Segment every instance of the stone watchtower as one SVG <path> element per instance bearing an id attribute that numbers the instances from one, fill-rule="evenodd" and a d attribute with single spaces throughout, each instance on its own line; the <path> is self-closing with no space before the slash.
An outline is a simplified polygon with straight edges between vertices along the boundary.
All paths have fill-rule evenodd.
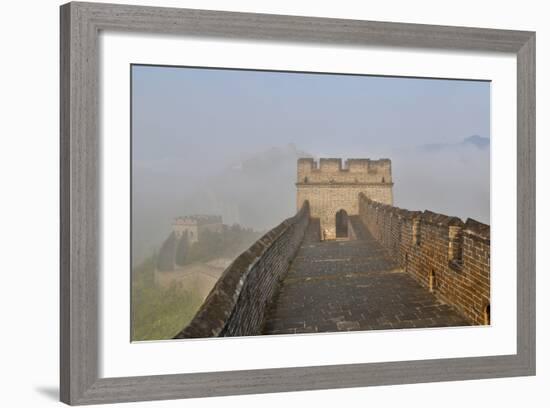
<path id="1" fill-rule="evenodd" d="M 305 200 L 309 201 L 311 218 L 320 218 L 321 229 L 325 239 L 335 239 L 337 235 L 337 223 L 342 223 L 342 217 L 347 220 L 347 216 L 358 215 L 359 193 L 363 193 L 373 200 L 386 204 L 393 205 L 393 185 L 391 171 L 391 161 L 387 159 L 374 160 L 366 159 L 348 159 L 345 163 L 345 167 L 342 166 L 342 159 L 336 158 L 321 158 L 318 165 L 313 158 L 299 158 L 297 166 L 297 207 L 299 211 Z"/>
<path id="2" fill-rule="evenodd" d="M 185 235 L 186 235 L 189 243 L 193 243 L 200 240 L 200 235 L 205 231 L 209 231 L 218 233 L 222 231 L 223 227 L 221 216 L 209 215 L 187 215 L 189 216 L 178 217 L 174 219 L 172 226 L 173 232 L 178 239 Z"/>

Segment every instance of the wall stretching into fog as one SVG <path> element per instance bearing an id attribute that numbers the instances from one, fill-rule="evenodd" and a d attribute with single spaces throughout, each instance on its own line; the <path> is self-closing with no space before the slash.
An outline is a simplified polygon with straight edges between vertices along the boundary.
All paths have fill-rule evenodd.
<path id="1" fill-rule="evenodd" d="M 287 73 L 182 68 L 133 66 L 133 153 L 133 255 L 137 262 L 158 247 L 169 231 L 174 216 L 198 213 L 222 215 L 226 224 L 236 223 L 262 231 L 268 230 L 295 212 L 296 159 L 300 157 L 391 158 L 393 169 L 395 206 L 412 209 L 428 209 L 463 218 L 470 217 L 489 224 L 490 86 L 489 82 Z"/>

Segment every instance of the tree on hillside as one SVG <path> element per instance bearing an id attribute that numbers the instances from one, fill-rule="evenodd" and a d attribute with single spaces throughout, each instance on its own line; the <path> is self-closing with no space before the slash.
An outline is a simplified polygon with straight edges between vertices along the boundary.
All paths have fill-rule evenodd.
<path id="1" fill-rule="evenodd" d="M 160 271 L 171 271 L 174 269 L 176 246 L 176 237 L 173 231 L 163 243 L 160 249 L 157 260 L 157 269 Z"/>
<path id="2" fill-rule="evenodd" d="M 175 260 L 176 264 L 181 266 L 185 264 L 188 252 L 189 246 L 189 242 L 188 238 L 187 233 L 184 233 L 178 241 L 176 249 Z"/>

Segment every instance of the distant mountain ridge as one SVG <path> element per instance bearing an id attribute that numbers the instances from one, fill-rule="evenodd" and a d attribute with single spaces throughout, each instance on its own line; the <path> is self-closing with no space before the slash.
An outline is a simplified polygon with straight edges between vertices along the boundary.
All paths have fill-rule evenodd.
<path id="1" fill-rule="evenodd" d="M 483 150 L 489 148 L 490 144 L 490 138 L 477 135 L 473 135 L 463 139 L 461 142 L 455 143 L 429 144 L 420 145 L 417 149 L 427 152 L 436 152 L 444 150 L 457 149 L 455 148 L 474 147 Z"/>
<path id="2" fill-rule="evenodd" d="M 295 209 L 295 187 L 293 183 L 296 176 L 296 162 L 299 157 L 309 157 L 309 154 L 296 148 L 292 143 L 288 145 L 274 147 L 252 154 L 246 155 L 206 181 L 201 187 L 188 196 L 182 206 L 183 211 L 190 212 L 199 210 L 222 216 L 224 223 L 230 225 L 235 223 L 258 230 L 264 230 L 272 228 L 286 218 L 292 215 Z"/>
<path id="3" fill-rule="evenodd" d="M 486 137 L 484 137 L 477 135 L 473 135 L 469 137 L 468 137 L 463 140 L 462 144 L 469 145 L 467 144 L 473 145 L 481 149 L 482 149 L 486 148 L 490 146 L 490 139 Z"/>

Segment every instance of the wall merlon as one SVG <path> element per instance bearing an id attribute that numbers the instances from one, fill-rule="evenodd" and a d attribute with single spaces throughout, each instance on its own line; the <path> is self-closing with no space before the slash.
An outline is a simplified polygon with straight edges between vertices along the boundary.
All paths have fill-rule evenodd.
<path id="1" fill-rule="evenodd" d="M 483 240 L 490 242 L 490 226 L 477 221 L 470 218 L 468 218 L 465 224 L 464 229 L 464 233 L 470 235 L 474 236 Z"/>
<path id="2" fill-rule="evenodd" d="M 309 165 L 312 167 L 316 167 L 317 165 L 315 159 L 310 157 L 305 157 L 307 158 L 299 158 L 298 161 L 298 165 Z"/>
<path id="3" fill-rule="evenodd" d="M 342 165 L 342 159 L 338 158 L 321 158 L 319 161 L 319 170 L 322 172 L 338 172 L 343 170 Z"/>
<path id="4" fill-rule="evenodd" d="M 297 164 L 297 176 L 298 180 L 303 180 L 304 176 L 311 174 L 313 172 L 318 170 L 318 166 L 316 161 L 312 158 L 299 158 Z"/>
<path id="5" fill-rule="evenodd" d="M 422 222 L 444 227 L 455 226 L 462 226 L 465 224 L 458 217 L 450 216 L 432 212 L 428 210 L 426 210 L 422 213 L 421 218 Z"/>
<path id="6" fill-rule="evenodd" d="M 370 159 L 348 159 L 347 158 L 345 167 L 351 172 L 359 172 L 368 171 L 371 161 Z"/>
<path id="7" fill-rule="evenodd" d="M 366 172 L 375 174 L 379 172 L 384 173 L 391 174 L 391 161 L 388 159 L 380 159 L 376 160 L 366 159 L 346 159 L 344 170 L 354 173 Z"/>
<path id="8" fill-rule="evenodd" d="M 407 220 L 412 220 L 412 219 L 420 217 L 421 213 L 422 212 L 416 211 L 409 211 L 411 210 L 401 209 L 397 208 L 397 211 L 396 211 L 400 218 Z"/>

